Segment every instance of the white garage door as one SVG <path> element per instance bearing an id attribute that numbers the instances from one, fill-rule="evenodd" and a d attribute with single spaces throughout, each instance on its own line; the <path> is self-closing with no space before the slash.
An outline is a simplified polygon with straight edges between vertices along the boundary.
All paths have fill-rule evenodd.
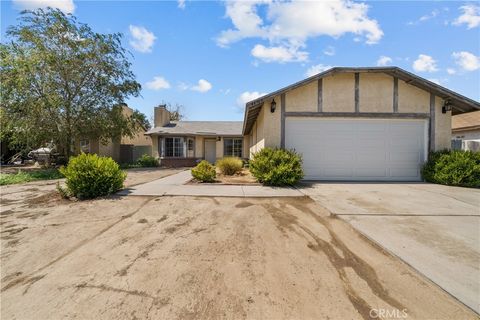
<path id="1" fill-rule="evenodd" d="M 339 180 L 416 181 L 421 180 L 420 169 L 425 157 L 426 133 L 426 120 L 368 119 L 286 118 L 285 137 L 285 148 L 292 148 L 303 155 L 305 179 L 310 180 Z"/>

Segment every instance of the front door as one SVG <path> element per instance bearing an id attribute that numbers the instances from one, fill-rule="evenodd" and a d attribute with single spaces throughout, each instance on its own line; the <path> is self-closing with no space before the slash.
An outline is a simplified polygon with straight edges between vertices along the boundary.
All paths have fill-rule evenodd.
<path id="1" fill-rule="evenodd" d="M 212 139 L 205 139 L 205 160 L 206 160 L 211 163 L 214 164 L 216 159 L 216 140 Z"/>

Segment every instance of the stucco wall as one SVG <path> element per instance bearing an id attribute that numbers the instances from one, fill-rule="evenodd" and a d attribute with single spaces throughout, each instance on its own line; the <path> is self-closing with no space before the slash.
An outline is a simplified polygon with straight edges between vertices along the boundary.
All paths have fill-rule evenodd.
<path id="1" fill-rule="evenodd" d="M 281 142 L 281 96 L 277 96 L 274 98 L 277 103 L 276 111 L 273 114 L 270 110 L 270 100 L 264 103 L 250 134 L 253 137 L 249 140 L 253 141 L 249 145 L 250 153 L 250 157 L 256 152 L 265 147 L 279 147 Z"/>
<path id="2" fill-rule="evenodd" d="M 253 127 L 251 132 L 253 139 L 252 144 L 250 147 L 250 158 L 254 152 L 255 153 L 261 149 L 265 147 L 264 126 L 264 115 L 263 110 L 265 107 L 265 103 L 263 107 L 262 105 L 262 110 L 261 110 Z"/>
<path id="3" fill-rule="evenodd" d="M 385 74 L 359 73 L 359 112 L 393 112 L 393 90 L 394 82 L 393 77 Z"/>
<path id="4" fill-rule="evenodd" d="M 435 150 L 451 149 L 451 112 L 448 112 L 443 115 L 442 110 L 443 100 L 437 96 L 435 99 Z"/>
<path id="5" fill-rule="evenodd" d="M 195 157 L 198 158 L 203 158 L 204 154 L 204 138 L 199 136 L 196 136 L 195 139 Z"/>
<path id="6" fill-rule="evenodd" d="M 337 74 L 323 78 L 323 112 L 355 112 L 355 81 L 353 73 L 346 73 L 344 74 Z"/>
<path id="7" fill-rule="evenodd" d="M 122 144 L 131 144 L 137 146 L 150 146 L 152 142 L 150 137 L 144 135 L 145 131 L 143 129 L 139 129 L 136 134 L 132 138 L 128 137 L 123 137 L 121 143 Z"/>
<path id="8" fill-rule="evenodd" d="M 151 136 L 152 148 L 152 155 L 153 157 L 158 158 L 160 157 L 158 147 L 158 136 L 153 135 Z"/>
<path id="9" fill-rule="evenodd" d="M 430 107 L 430 93 L 414 86 L 408 84 L 402 80 L 398 80 L 398 112 L 403 113 L 429 113 Z"/>
<path id="10" fill-rule="evenodd" d="M 312 81 L 312 82 L 290 91 L 286 92 L 285 96 L 286 98 L 286 112 L 316 112 L 318 108 L 318 81 Z M 276 98 L 277 104 L 277 109 L 279 106 L 278 101 Z"/>
<path id="11" fill-rule="evenodd" d="M 111 141 L 109 141 L 105 144 L 100 141 L 98 151 L 98 155 L 103 156 L 112 157 L 115 161 L 119 161 L 120 155 L 120 143 L 119 139 L 114 139 Z"/>

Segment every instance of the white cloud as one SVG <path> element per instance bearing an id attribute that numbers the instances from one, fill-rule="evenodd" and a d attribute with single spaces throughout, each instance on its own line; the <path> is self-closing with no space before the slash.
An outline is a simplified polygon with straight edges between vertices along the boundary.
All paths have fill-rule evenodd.
<path id="1" fill-rule="evenodd" d="M 335 48 L 333 46 L 329 46 L 322 52 L 326 55 L 330 56 L 334 56 L 336 52 L 335 53 Z"/>
<path id="2" fill-rule="evenodd" d="M 192 85 L 182 82 L 178 85 L 178 89 L 182 91 L 189 90 L 195 91 L 203 93 L 208 91 L 212 89 L 212 87 L 213 87 L 211 83 L 204 79 L 200 79 L 196 85 Z M 227 94 L 229 94 L 228 93 L 224 93 Z M 228 91 L 229 92 L 230 88 Z"/>
<path id="3" fill-rule="evenodd" d="M 430 79 L 426 79 L 428 80 L 439 85 L 441 84 L 440 80 L 436 78 L 428 78 Z"/>
<path id="4" fill-rule="evenodd" d="M 318 64 L 313 66 L 312 66 L 308 69 L 307 70 L 305 74 L 306 77 L 310 77 L 327 70 L 333 68 L 333 66 L 320 64 Z"/>
<path id="5" fill-rule="evenodd" d="M 200 79 L 197 85 L 191 87 L 191 90 L 196 91 L 203 93 L 204 93 L 212 89 L 212 84 L 206 80 L 204 79 Z"/>
<path id="6" fill-rule="evenodd" d="M 377 61 L 377 66 L 387 66 L 391 64 L 393 59 L 387 56 L 380 56 L 378 60 Z"/>
<path id="7" fill-rule="evenodd" d="M 474 4 L 466 4 L 468 5 L 461 6 L 459 9 L 463 11 L 463 15 L 462 13 L 453 23 L 455 25 L 460 25 L 465 24 L 467 25 L 467 29 L 471 29 L 480 26 L 480 6 L 478 6 Z"/>
<path id="8" fill-rule="evenodd" d="M 160 76 L 155 76 L 153 80 L 149 82 L 147 82 L 145 86 L 149 89 L 155 90 L 168 89 L 171 87 L 169 82 L 164 78 Z"/>
<path id="9" fill-rule="evenodd" d="M 460 66 L 463 70 L 468 71 L 474 71 L 480 69 L 480 58 L 469 52 L 465 51 L 460 51 L 462 52 L 455 52 L 451 55 L 455 60 L 456 64 Z"/>
<path id="10" fill-rule="evenodd" d="M 151 52 L 154 43 L 156 38 L 154 34 L 143 27 L 131 25 L 130 24 L 129 28 L 132 39 L 129 42 L 132 47 L 136 50 L 143 53 Z"/>
<path id="11" fill-rule="evenodd" d="M 73 0 L 13 0 L 14 5 L 19 8 L 23 10 L 33 10 L 39 8 L 44 8 L 48 7 L 57 8 L 65 13 L 74 13 L 75 7 Z"/>
<path id="12" fill-rule="evenodd" d="M 306 61 L 308 58 L 308 52 L 300 51 L 299 48 L 291 47 L 284 47 L 280 46 L 276 47 L 266 47 L 258 43 L 251 51 L 252 56 L 265 62 L 279 62 L 281 63 L 299 61 Z"/>
<path id="13" fill-rule="evenodd" d="M 420 54 L 413 64 L 413 69 L 418 72 L 433 72 L 438 71 L 437 64 L 436 66 L 436 61 L 430 56 L 424 54 Z"/>
<path id="14" fill-rule="evenodd" d="M 178 8 L 183 9 L 185 9 L 185 0 L 177 0 L 178 6 Z"/>
<path id="15" fill-rule="evenodd" d="M 244 92 L 237 98 L 237 106 L 242 110 L 243 110 L 247 102 L 254 100 L 258 98 L 267 94 L 268 93 L 262 93 L 255 91 L 251 92 L 248 91 Z"/>
<path id="16" fill-rule="evenodd" d="M 456 70 L 453 68 L 447 68 L 447 70 L 446 70 L 449 75 L 451 75 L 456 74 Z"/>
<path id="17" fill-rule="evenodd" d="M 440 10 L 436 9 L 430 13 L 422 16 L 416 21 L 411 21 L 406 24 L 409 25 L 416 25 L 420 23 L 434 18 L 438 16 L 440 12 Z"/>
<path id="18" fill-rule="evenodd" d="M 269 41 L 269 47 L 256 45 L 256 51 L 266 51 L 263 49 L 273 49 L 269 53 L 282 56 L 289 55 L 294 57 L 271 60 L 280 62 L 293 61 L 304 61 L 309 53 L 299 50 L 306 47 L 306 43 L 309 38 L 321 36 L 329 36 L 337 38 L 347 33 L 352 33 L 363 38 L 367 44 L 372 44 L 378 42 L 384 34 L 376 20 L 368 18 L 368 6 L 363 3 L 359 3 L 348 0 L 320 1 L 293 1 L 285 2 L 264 0 L 246 1 L 226 1 L 226 16 L 230 18 L 234 28 L 222 31 L 216 40 L 218 45 L 224 47 L 246 38 L 257 38 Z M 265 18 L 261 17 L 257 12 L 260 7 L 265 14 Z"/>

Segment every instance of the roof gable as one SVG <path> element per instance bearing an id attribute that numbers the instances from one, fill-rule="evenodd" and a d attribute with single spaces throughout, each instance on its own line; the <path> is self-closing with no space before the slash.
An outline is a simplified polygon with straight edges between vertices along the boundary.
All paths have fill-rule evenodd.
<path id="1" fill-rule="evenodd" d="M 383 73 L 402 80 L 409 84 L 434 94 L 439 97 L 445 100 L 449 100 L 453 105 L 453 115 L 478 110 L 480 110 L 480 103 L 421 77 L 402 69 L 398 67 L 334 67 L 318 74 L 295 83 L 251 101 L 246 104 L 244 118 L 243 133 L 245 134 L 249 132 L 259 113 L 261 106 L 264 102 L 284 93 L 322 78 L 338 73 Z"/>

